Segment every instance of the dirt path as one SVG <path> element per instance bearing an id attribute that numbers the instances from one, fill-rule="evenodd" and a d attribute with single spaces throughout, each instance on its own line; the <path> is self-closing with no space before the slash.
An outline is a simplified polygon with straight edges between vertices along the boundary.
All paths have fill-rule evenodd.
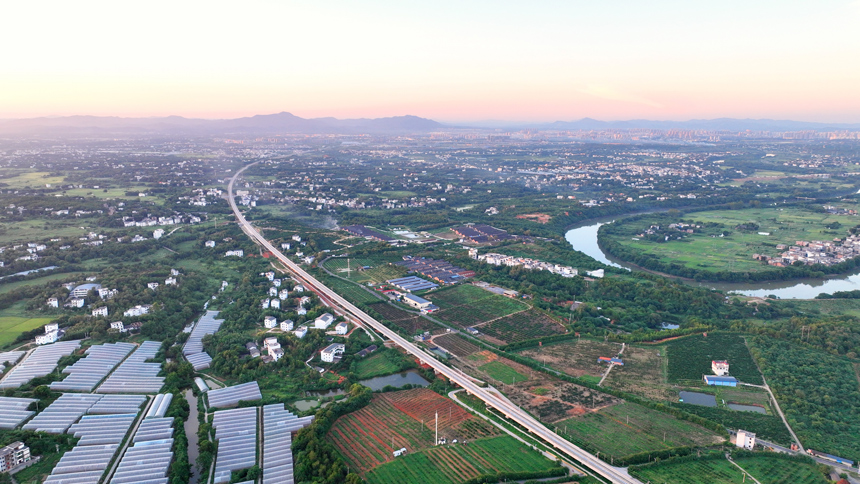
<path id="1" fill-rule="evenodd" d="M 756 484 L 760 484 L 762 483 L 755 478 L 739 465 L 730 458 L 729 457 L 727 453 L 727 460 L 739 469 L 747 476 L 751 478 Z"/>

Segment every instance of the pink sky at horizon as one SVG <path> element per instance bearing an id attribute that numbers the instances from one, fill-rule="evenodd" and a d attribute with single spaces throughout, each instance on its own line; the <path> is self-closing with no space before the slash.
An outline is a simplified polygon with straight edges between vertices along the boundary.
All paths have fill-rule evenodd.
<path id="1" fill-rule="evenodd" d="M 394 1 L 334 2 L 327 5 L 275 0 L 252 0 L 239 5 L 221 0 L 174 2 L 155 0 L 144 6 L 95 0 L 68 2 L 48 0 L 42 3 L 12 2 L 0 6 L 0 40 L 10 47 L 0 68 L 0 118 L 76 115 L 139 117 L 175 115 L 204 118 L 230 118 L 287 111 L 302 117 L 379 117 L 411 114 L 444 122 L 496 120 L 544 122 L 585 118 L 679 120 L 725 117 L 786 119 L 827 122 L 860 122 L 860 37 L 855 34 L 860 15 L 859 0 L 724 2 L 718 5 L 666 0 L 648 3 L 620 0 L 603 3 L 549 0 L 528 5 L 510 1 L 438 2 L 412 5 Z"/>

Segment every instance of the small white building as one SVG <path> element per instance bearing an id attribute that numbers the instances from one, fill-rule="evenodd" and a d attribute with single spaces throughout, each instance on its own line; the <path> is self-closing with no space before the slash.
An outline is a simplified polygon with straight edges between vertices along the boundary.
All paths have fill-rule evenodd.
<path id="1" fill-rule="evenodd" d="M 280 299 L 271 299 L 270 303 L 270 307 L 274 309 L 280 309 L 281 307 L 281 303 Z"/>
<path id="2" fill-rule="evenodd" d="M 153 238 L 157 240 L 158 239 L 160 239 L 164 234 L 164 230 L 162 229 L 156 229 L 153 233 Z"/>
<path id="3" fill-rule="evenodd" d="M 264 274 L 266 278 L 270 281 L 273 281 L 274 279 L 275 273 L 271 271 L 269 271 Z"/>
<path id="4" fill-rule="evenodd" d="M 165 280 L 165 285 L 177 285 L 177 279 L 174 277 L 170 277 Z"/>
<path id="5" fill-rule="evenodd" d="M 344 322 L 341 322 L 336 325 L 336 333 L 340 335 L 346 335 L 348 331 L 348 323 Z"/>
<path id="6" fill-rule="evenodd" d="M 305 326 L 300 326 L 295 330 L 294 335 L 295 333 L 296 337 L 301 339 L 302 338 L 307 334 L 308 328 Z"/>
<path id="7" fill-rule="evenodd" d="M 337 359 L 341 358 L 345 350 L 345 345 L 340 343 L 334 343 L 325 348 L 321 352 L 321 361 L 326 362 L 332 363 Z"/>
<path id="8" fill-rule="evenodd" d="M 175 277 L 181 275 L 179 271 L 176 269 L 171 269 L 170 271 L 170 275 Z"/>
<path id="9" fill-rule="evenodd" d="M 244 251 L 242 250 L 233 250 L 229 251 L 225 251 L 225 257 L 233 256 L 238 257 L 243 257 L 244 255 Z"/>
<path id="10" fill-rule="evenodd" d="M 95 317 L 104 317 L 108 316 L 108 307 L 106 306 L 101 306 L 103 307 L 99 307 L 92 310 L 92 316 Z"/>
<path id="11" fill-rule="evenodd" d="M 262 309 L 268 309 L 270 306 L 270 299 L 264 299 L 261 301 L 261 305 Z"/>
<path id="12" fill-rule="evenodd" d="M 307 296 L 304 296 L 300 298 L 299 302 L 299 306 L 306 307 L 310 304 L 311 298 Z"/>
<path id="13" fill-rule="evenodd" d="M 270 287 L 268 292 L 269 294 L 269 296 L 273 296 L 274 297 L 278 295 L 278 290 L 277 288 L 273 286 L 274 287 Z"/>
<path id="14" fill-rule="evenodd" d="M 281 279 L 274 279 L 272 282 L 275 287 L 280 287 L 282 283 Z"/>
<path id="15" fill-rule="evenodd" d="M 305 289 L 303 285 L 299 284 L 293 288 L 294 293 L 295 292 L 299 292 L 300 293 L 304 292 Z"/>
<path id="16" fill-rule="evenodd" d="M 587 271 L 586 274 L 591 277 L 598 278 L 602 278 L 606 275 L 604 269 L 597 269 L 599 270 L 591 271 Z"/>
<path id="17" fill-rule="evenodd" d="M 284 350 L 279 347 L 275 349 L 270 348 L 269 351 L 269 356 L 272 357 L 273 361 L 277 362 L 278 361 L 284 356 Z"/>
<path id="18" fill-rule="evenodd" d="M 58 332 L 59 330 L 59 324 L 57 323 L 51 323 L 44 326 L 45 334 L 47 334 L 53 332 Z"/>
<path id="19" fill-rule="evenodd" d="M 289 295 L 289 291 L 287 289 L 283 289 L 279 291 L 278 296 L 281 301 L 282 299 L 282 301 L 287 299 Z"/>
<path id="20" fill-rule="evenodd" d="M 282 321 L 280 324 L 280 329 L 285 332 L 288 331 L 292 331 L 294 327 L 294 323 L 293 321 L 288 319 L 289 320 Z"/>
<path id="21" fill-rule="evenodd" d="M 264 347 L 267 349 L 276 348 L 280 348 L 281 346 L 280 345 L 277 337 L 269 337 L 264 339 Z"/>
<path id="22" fill-rule="evenodd" d="M 118 291 L 115 289 L 103 288 L 103 287 L 98 289 L 98 293 L 99 297 L 103 299 L 107 299 L 111 298 L 116 295 Z"/>
<path id="23" fill-rule="evenodd" d="M 138 305 L 125 311 L 123 315 L 127 317 L 132 317 L 141 316 L 150 312 L 151 306 L 149 305 Z"/>
<path id="24" fill-rule="evenodd" d="M 296 310 L 296 313 L 299 315 L 306 315 L 308 310 L 303 307 L 299 306 Z"/>
<path id="25" fill-rule="evenodd" d="M 268 329 L 275 328 L 277 325 L 277 319 L 273 316 L 266 316 L 264 319 L 264 327 Z"/>
<path id="26" fill-rule="evenodd" d="M 715 375 L 720 376 L 725 376 L 729 375 L 729 363 L 724 360 L 712 360 L 712 371 Z"/>
<path id="27" fill-rule="evenodd" d="M 329 313 L 325 313 L 314 320 L 314 327 L 317 329 L 327 329 L 334 321 L 334 316 Z"/>
<path id="28" fill-rule="evenodd" d="M 53 297 L 48 299 L 46 304 L 50 307 L 57 308 L 59 307 L 59 302 L 57 298 Z"/>
<path id="29" fill-rule="evenodd" d="M 207 241 L 206 241 L 204 245 L 208 248 L 214 248 L 216 244 L 215 241 L 211 240 Z"/>
<path id="30" fill-rule="evenodd" d="M 152 290 L 156 290 L 159 286 L 159 283 L 155 282 L 151 282 L 147 284 L 147 287 Z"/>
<path id="31" fill-rule="evenodd" d="M 34 342 L 38 345 L 50 344 L 55 342 L 58 340 L 59 336 L 57 331 L 53 331 L 42 335 L 37 335 Z"/>
<path id="32" fill-rule="evenodd" d="M 736 446 L 748 450 L 753 450 L 756 442 L 756 434 L 748 431 L 742 430 L 738 430 L 736 438 Z"/>
<path id="33" fill-rule="evenodd" d="M 122 333 L 124 333 L 128 330 L 124 327 L 124 323 L 121 321 L 117 321 L 110 323 L 110 325 L 111 329 L 115 329 Z"/>
<path id="34" fill-rule="evenodd" d="M 80 308 L 84 307 L 85 303 L 85 299 L 76 297 L 69 299 L 69 306 L 75 308 Z"/>

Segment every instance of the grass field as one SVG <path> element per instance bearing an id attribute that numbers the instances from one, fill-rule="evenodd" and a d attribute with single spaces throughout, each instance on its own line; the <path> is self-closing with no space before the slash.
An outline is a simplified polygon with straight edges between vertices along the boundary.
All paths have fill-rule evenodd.
<path id="1" fill-rule="evenodd" d="M 724 484 L 740 484 L 744 482 L 743 472 L 725 459 L 706 459 L 683 462 L 669 462 L 641 469 L 631 468 L 631 474 L 643 481 L 655 483 Z M 742 457 L 735 460 L 747 473 L 763 484 L 826 484 L 830 482 L 810 464 L 765 455 L 749 457 Z"/>
<path id="2" fill-rule="evenodd" d="M 731 375 L 746 383 L 763 384 L 762 378 L 741 335 L 718 333 L 709 333 L 707 337 L 697 335 L 676 339 L 667 343 L 665 347 L 668 354 L 668 378 L 670 382 L 676 382 L 682 380 L 702 380 L 702 375 L 711 374 L 711 360 L 725 360 L 729 361 Z"/>
<path id="3" fill-rule="evenodd" d="M 56 186 L 64 182 L 65 176 L 50 176 L 50 172 L 23 172 L 13 176 L 0 178 L 0 183 L 3 183 L 10 188 L 15 188 L 34 187 L 44 188 L 46 184 L 50 184 Z"/>
<path id="4" fill-rule="evenodd" d="M 639 254 L 652 255 L 666 262 L 674 262 L 693 269 L 714 272 L 727 270 L 736 272 L 777 270 L 752 259 L 752 255 L 756 253 L 772 256 L 779 254 L 774 245 L 781 244 L 794 245 L 796 241 L 831 240 L 836 237 L 846 237 L 849 228 L 860 223 L 860 217 L 815 212 L 797 207 L 785 207 L 697 212 L 678 216 L 676 221 L 663 214 L 628 222 L 620 221 L 608 238 Z M 707 230 L 703 233 L 686 234 L 682 240 L 671 240 L 667 242 L 653 242 L 637 236 L 654 224 L 658 225 L 679 222 L 682 220 L 702 225 L 709 223 L 723 224 L 718 230 L 732 232 L 728 236 L 714 238 Z M 755 223 L 759 228 L 750 232 L 736 229 L 740 224 Z M 857 208 L 851 204 L 843 208 Z M 759 235 L 760 231 L 771 235 Z"/>
<path id="5" fill-rule="evenodd" d="M 343 280 L 332 277 L 320 277 L 321 280 L 330 288 L 343 297 L 354 303 L 371 304 L 380 300 L 361 286 Z"/>
<path id="6" fill-rule="evenodd" d="M 11 317 L 0 317 L 0 348 L 11 343 L 23 332 L 29 331 L 49 323 L 54 318 L 33 318 Z"/>
<path id="7" fill-rule="evenodd" d="M 359 258 L 335 258 L 327 260 L 324 265 L 326 269 L 339 276 L 360 283 L 364 283 L 371 282 L 377 284 L 406 275 L 407 271 L 403 267 L 391 265 L 386 262 L 381 262 L 375 259 Z M 369 266 L 371 269 L 358 270 L 365 266 Z"/>
<path id="8" fill-rule="evenodd" d="M 515 313 L 530 308 L 526 304 L 506 297 L 494 294 L 474 286 L 466 284 L 462 284 L 452 288 L 434 292 L 425 297 L 441 308 L 433 314 L 436 317 L 447 322 L 463 327 L 468 327 Z"/>
<path id="9" fill-rule="evenodd" d="M 479 369 L 487 373 L 490 377 L 494 379 L 510 385 L 520 382 L 528 380 L 528 377 L 518 372 L 509 366 L 499 361 L 493 361 L 479 367 Z"/>
<path id="10" fill-rule="evenodd" d="M 395 363 L 391 361 L 390 357 L 387 351 L 385 352 L 377 353 L 365 358 L 357 360 L 355 373 L 357 378 L 363 379 L 390 374 L 399 370 L 399 366 Z"/>
<path id="11" fill-rule="evenodd" d="M 372 470 L 365 475 L 366 481 L 371 484 L 402 484 L 415 483 L 454 484 L 486 474 L 496 474 L 502 472 L 536 472 L 549 470 L 555 467 L 555 463 L 543 457 L 539 452 L 529 448 L 510 436 L 501 436 L 471 441 L 466 445 L 458 444 L 441 446 L 406 455 Z"/>
<path id="12" fill-rule="evenodd" d="M 31 219 L 23 221 L 0 223 L 0 245 L 15 243 L 39 241 L 54 237 L 63 237 L 82 236 L 89 232 L 91 228 L 81 229 L 81 227 L 88 227 L 91 222 L 82 220 L 60 220 Z M 100 233 L 109 233 L 110 229 L 99 228 Z"/>
<path id="13" fill-rule="evenodd" d="M 697 425 L 633 403 L 625 402 L 562 421 L 555 424 L 576 443 L 585 443 L 601 452 L 618 458 L 637 453 L 691 445 L 710 445 L 723 440 L 713 432 Z"/>
<path id="14" fill-rule="evenodd" d="M 42 285 L 52 281 L 68 279 L 71 280 L 75 280 L 76 276 L 80 276 L 86 273 L 80 272 L 68 272 L 64 273 L 59 273 L 51 274 L 37 278 L 6 283 L 0 282 L 0 294 L 4 294 L 8 292 L 21 287 L 38 285 Z"/>

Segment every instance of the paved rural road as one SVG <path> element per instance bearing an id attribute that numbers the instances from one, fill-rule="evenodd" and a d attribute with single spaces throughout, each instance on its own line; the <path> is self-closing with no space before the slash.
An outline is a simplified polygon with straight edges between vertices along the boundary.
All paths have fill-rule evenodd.
<path id="1" fill-rule="evenodd" d="M 229 202 L 241 228 L 249 237 L 275 256 L 298 280 L 318 294 L 321 300 L 338 312 L 348 315 L 361 323 L 369 326 L 430 366 L 467 391 L 499 411 L 506 417 L 514 421 L 563 453 L 578 461 L 595 473 L 614 483 L 621 484 L 642 484 L 642 482 L 630 476 L 626 469 L 613 467 L 558 435 L 520 408 L 498 397 L 478 386 L 465 374 L 440 362 L 426 352 L 359 309 L 342 297 L 321 283 L 285 256 L 256 230 L 244 217 L 238 208 L 233 193 L 233 186 L 240 174 L 256 163 L 252 163 L 237 171 L 231 179 L 228 186 Z"/>

